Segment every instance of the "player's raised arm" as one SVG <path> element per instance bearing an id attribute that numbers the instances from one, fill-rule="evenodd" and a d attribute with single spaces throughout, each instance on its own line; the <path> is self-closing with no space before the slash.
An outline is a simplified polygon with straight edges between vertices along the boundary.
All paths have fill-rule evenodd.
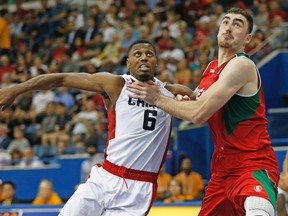
<path id="1" fill-rule="evenodd" d="M 40 75 L 29 80 L 25 82 L 6 88 L 0 90 L 0 106 L 1 110 L 3 110 L 12 104 L 16 97 L 23 93 L 30 91 L 37 90 L 42 90 L 51 89 L 62 86 L 96 92 L 101 93 L 105 93 L 109 96 L 113 98 L 114 97 L 113 92 L 117 92 L 116 87 L 123 85 L 123 80 L 121 77 L 104 72 L 91 75 L 86 73 L 60 73 L 48 74 Z"/>

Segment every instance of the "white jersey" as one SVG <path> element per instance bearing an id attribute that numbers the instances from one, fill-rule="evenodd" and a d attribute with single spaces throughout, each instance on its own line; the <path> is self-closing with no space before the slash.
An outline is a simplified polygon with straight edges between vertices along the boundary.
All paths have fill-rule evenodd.
<path id="1" fill-rule="evenodd" d="M 159 173 L 161 162 L 165 159 L 170 137 L 172 116 L 159 108 L 148 104 L 142 100 L 130 98 L 128 95 L 132 93 L 126 89 L 127 85 L 137 80 L 133 76 L 125 74 L 121 76 L 126 80 L 115 106 L 108 112 L 109 126 L 109 131 L 108 144 L 106 150 L 106 159 L 111 162 L 119 166 L 124 166 L 132 169 Z M 165 88 L 165 84 L 159 80 L 155 78 L 156 83 L 160 86 L 160 90 L 162 94 L 171 97 L 175 96 Z"/>

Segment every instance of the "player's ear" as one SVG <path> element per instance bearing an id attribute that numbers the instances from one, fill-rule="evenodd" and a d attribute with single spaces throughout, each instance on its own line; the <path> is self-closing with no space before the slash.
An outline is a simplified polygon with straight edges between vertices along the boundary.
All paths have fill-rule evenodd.
<path id="1" fill-rule="evenodd" d="M 126 60 L 126 65 L 129 70 L 130 68 L 130 62 L 128 57 Z"/>
<path id="2" fill-rule="evenodd" d="M 246 46 L 248 44 L 249 44 L 252 38 L 252 34 L 247 34 L 244 42 Z"/>

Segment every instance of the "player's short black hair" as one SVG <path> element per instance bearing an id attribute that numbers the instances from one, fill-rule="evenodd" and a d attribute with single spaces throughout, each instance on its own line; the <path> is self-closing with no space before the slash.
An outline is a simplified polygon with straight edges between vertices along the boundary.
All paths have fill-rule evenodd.
<path id="1" fill-rule="evenodd" d="M 253 28 L 253 19 L 251 15 L 251 13 L 250 15 L 247 11 L 240 8 L 234 7 L 230 8 L 226 13 L 227 14 L 231 13 L 234 14 L 239 14 L 243 16 L 247 19 L 248 25 L 248 33 L 250 34 L 252 32 Z"/>
<path id="2" fill-rule="evenodd" d="M 129 54 L 134 45 L 139 44 L 150 44 L 153 48 L 153 49 L 155 52 L 156 54 L 156 50 L 152 42 L 148 40 L 142 39 L 134 41 L 134 42 L 129 46 L 127 54 L 128 54 L 129 57 Z"/>
<path id="3" fill-rule="evenodd" d="M 15 183 L 11 181 L 3 181 L 2 184 L 2 188 L 4 185 L 8 185 L 12 186 L 12 187 L 15 191 L 16 188 Z"/>

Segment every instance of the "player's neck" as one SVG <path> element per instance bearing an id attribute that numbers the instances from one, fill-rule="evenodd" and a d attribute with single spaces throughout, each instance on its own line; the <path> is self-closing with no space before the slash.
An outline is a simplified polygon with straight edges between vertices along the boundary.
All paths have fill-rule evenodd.
<path id="1" fill-rule="evenodd" d="M 219 48 L 218 53 L 218 67 L 222 65 L 224 63 L 228 61 L 232 58 L 238 53 L 242 51 L 240 50 L 231 49 L 223 48 Z"/>

